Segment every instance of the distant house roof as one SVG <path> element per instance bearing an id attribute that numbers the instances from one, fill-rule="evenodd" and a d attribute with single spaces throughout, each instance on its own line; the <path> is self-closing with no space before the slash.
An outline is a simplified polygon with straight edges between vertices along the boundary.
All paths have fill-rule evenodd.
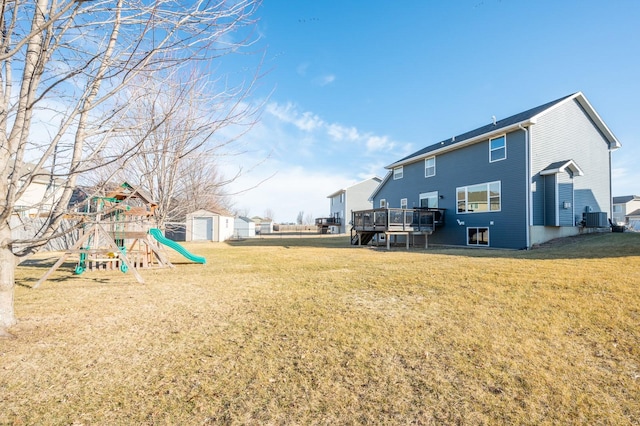
<path id="1" fill-rule="evenodd" d="M 347 187 L 339 190 L 327 196 L 327 198 L 332 198 L 340 194 L 345 192 L 350 188 L 352 187 L 368 181 L 373 180 L 379 183 L 383 180 L 375 175 L 374 177 L 367 179 L 361 181 Z"/>
<path id="2" fill-rule="evenodd" d="M 247 217 L 243 216 L 239 216 L 235 219 L 248 223 L 254 223 L 253 220 Z"/>
<path id="3" fill-rule="evenodd" d="M 495 122 L 428 146 L 393 163 L 386 167 L 388 169 L 415 162 L 432 155 L 457 149 L 463 146 L 486 139 L 496 134 L 514 130 L 521 126 L 536 124 L 538 116 L 566 102 L 575 100 L 579 103 L 607 140 L 611 149 L 616 149 L 622 146 L 581 92 L 572 94 Z"/>
<path id="4" fill-rule="evenodd" d="M 24 163 L 18 171 L 18 175 L 20 180 L 26 180 L 32 175 L 32 182 L 36 182 L 42 184 L 54 183 L 60 185 L 64 182 L 63 179 L 55 178 L 52 174 L 52 172 L 47 170 L 43 168 L 38 169 L 36 164 L 32 163 Z"/>
<path id="5" fill-rule="evenodd" d="M 630 213 L 629 213 L 625 216 L 630 217 L 640 216 L 640 209 L 638 209 L 634 211 Z"/>
<path id="6" fill-rule="evenodd" d="M 621 196 L 613 197 L 613 204 L 625 204 L 631 201 L 636 200 L 640 200 L 640 196 L 633 195 L 630 195 L 626 196 Z"/>
<path id="7" fill-rule="evenodd" d="M 253 216 L 255 217 L 250 218 L 253 222 L 257 224 L 264 223 L 269 223 L 273 222 L 273 220 L 269 218 L 264 218 L 257 216 Z"/>

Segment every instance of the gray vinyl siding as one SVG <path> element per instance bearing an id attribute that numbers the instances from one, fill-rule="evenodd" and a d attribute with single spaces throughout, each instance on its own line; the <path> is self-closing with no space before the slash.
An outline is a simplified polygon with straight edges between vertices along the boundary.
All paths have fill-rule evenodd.
<path id="1" fill-rule="evenodd" d="M 561 173 L 557 175 L 558 197 L 557 204 L 559 220 L 559 226 L 574 226 L 575 224 L 573 210 L 573 180 L 568 173 Z"/>
<path id="2" fill-rule="evenodd" d="M 342 191 L 340 191 L 330 198 L 330 216 L 333 217 L 337 213 L 341 219 L 340 233 L 344 233 L 350 231 L 351 227 L 350 223 L 352 211 L 371 209 L 373 207 L 371 201 L 369 201 L 370 196 L 380 183 L 380 179 L 376 177 L 362 181 L 351 186 Z M 341 193 L 343 201 L 341 203 Z"/>
<path id="3" fill-rule="evenodd" d="M 507 159 L 489 163 L 489 143 L 488 139 L 463 148 L 436 156 L 436 176 L 425 178 L 425 161 L 421 160 L 404 166 L 402 179 L 388 179 L 375 196 L 374 206 L 379 206 L 379 199 L 386 199 L 389 207 L 400 208 L 400 199 L 407 198 L 407 208 L 419 207 L 419 194 L 427 192 L 438 191 L 440 198 L 438 207 L 445 209 L 445 225 L 437 229 L 429 238 L 429 244 L 467 245 L 467 227 L 489 227 L 490 246 L 506 248 L 526 248 L 526 180 L 525 135 L 523 131 L 519 130 L 507 134 Z M 457 213 L 456 196 L 456 188 L 495 181 L 501 181 L 501 210 L 497 212 L 467 213 Z M 459 225 L 458 220 L 465 224 Z"/>
<path id="4" fill-rule="evenodd" d="M 544 179 L 539 173 L 551 164 L 558 161 L 573 160 L 584 172 L 584 176 L 575 176 L 573 180 L 573 195 L 572 214 L 578 223 L 581 219 L 583 213 L 588 205 L 593 211 L 609 212 L 611 196 L 610 190 L 609 147 L 606 140 L 579 104 L 573 100 L 550 110 L 539 117 L 537 123 L 531 127 L 531 152 L 533 225 L 544 225 Z"/>
<path id="5" fill-rule="evenodd" d="M 337 214 L 341 219 L 340 233 L 344 233 L 346 228 L 345 227 L 345 222 L 346 200 L 346 192 L 342 192 L 330 198 L 330 217 L 333 217 Z M 346 222 L 347 222 L 351 219 L 347 219 Z M 341 203 L 341 196 L 343 200 Z"/>
<path id="6" fill-rule="evenodd" d="M 553 174 L 554 175 L 548 175 L 543 177 L 544 185 L 544 226 L 560 226 L 556 219 L 557 205 L 556 191 L 557 189 L 557 183 L 556 179 L 557 175 Z"/>

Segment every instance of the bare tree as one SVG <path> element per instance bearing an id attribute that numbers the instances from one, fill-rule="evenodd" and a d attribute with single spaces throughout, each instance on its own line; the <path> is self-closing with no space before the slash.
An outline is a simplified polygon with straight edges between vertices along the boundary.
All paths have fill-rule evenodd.
<path id="1" fill-rule="evenodd" d="M 304 224 L 306 225 L 310 225 L 315 224 L 315 220 L 313 214 L 314 213 L 307 213 L 305 216 L 304 220 Z"/>
<path id="2" fill-rule="evenodd" d="M 117 121 L 128 114 L 131 104 L 127 98 L 116 96 L 142 76 L 149 78 L 171 68 L 191 68 L 196 64 L 203 69 L 212 69 L 214 62 L 249 45 L 254 38 L 251 29 L 259 0 L 235 0 L 229 2 L 154 0 L 0 0 L 0 271 L 0 334 L 8 335 L 7 329 L 16 323 L 13 305 L 16 265 L 57 234 L 79 175 L 100 165 L 118 158 L 126 160 L 138 151 L 149 135 L 162 124 L 162 120 L 141 127 Z M 33 181 L 48 175 L 57 187 L 38 203 L 50 205 L 44 222 L 29 239 L 17 241 L 12 238 L 10 221 L 19 209 L 18 202 Z M 133 141 L 121 152 L 105 150 L 116 137 L 130 137 Z M 24 167 L 32 161 L 35 167 Z"/>
<path id="3" fill-rule="evenodd" d="M 266 219 L 271 220 L 271 221 L 275 220 L 275 212 L 270 208 L 266 208 L 263 214 L 263 218 Z"/>
<path id="4" fill-rule="evenodd" d="M 251 92 L 251 85 L 240 90 L 216 90 L 216 82 L 197 72 L 186 74 L 170 72 L 166 78 L 147 80 L 134 86 L 126 94 L 131 104 L 126 114 L 119 121 L 134 130 L 114 143 L 113 150 L 120 152 L 139 144 L 138 153 L 131 158 L 120 159 L 107 167 L 118 178 L 145 189 L 158 204 L 156 211 L 157 226 L 162 227 L 166 221 L 183 221 L 187 213 L 199 209 L 222 211 L 229 207 L 230 201 L 224 188 L 241 174 L 242 166 L 228 179 L 220 173 L 217 162 L 220 157 L 240 153 L 233 142 L 254 124 L 260 108 L 244 100 Z"/>
<path id="5" fill-rule="evenodd" d="M 304 211 L 300 211 L 297 216 L 296 222 L 298 225 L 302 225 L 304 221 Z"/>

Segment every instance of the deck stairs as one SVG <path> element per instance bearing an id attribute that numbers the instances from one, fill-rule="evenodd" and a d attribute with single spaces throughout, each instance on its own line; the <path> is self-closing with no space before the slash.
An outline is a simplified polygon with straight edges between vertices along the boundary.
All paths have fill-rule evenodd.
<path id="1" fill-rule="evenodd" d="M 360 235 L 362 245 L 367 245 L 373 239 L 376 234 L 376 232 L 364 232 L 360 231 L 360 232 L 352 234 L 351 237 L 351 245 L 358 245 L 358 236 Z"/>

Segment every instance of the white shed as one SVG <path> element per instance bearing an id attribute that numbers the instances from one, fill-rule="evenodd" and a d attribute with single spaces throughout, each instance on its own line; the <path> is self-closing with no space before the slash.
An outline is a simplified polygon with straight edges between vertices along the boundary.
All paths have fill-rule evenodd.
<path id="1" fill-rule="evenodd" d="M 234 228 L 234 217 L 228 213 L 221 213 L 204 210 L 198 210 L 187 215 L 186 222 L 186 241 L 214 241 L 219 242 L 227 240 L 233 236 Z"/>
<path id="2" fill-rule="evenodd" d="M 256 235 L 256 227 L 255 223 L 250 219 L 246 217 L 236 217 L 234 224 L 234 237 L 239 238 L 254 238 Z"/>
<path id="3" fill-rule="evenodd" d="M 270 220 L 266 220 L 268 221 L 262 221 L 259 225 L 260 234 L 262 235 L 267 234 L 272 234 L 274 231 L 274 222 Z"/>

